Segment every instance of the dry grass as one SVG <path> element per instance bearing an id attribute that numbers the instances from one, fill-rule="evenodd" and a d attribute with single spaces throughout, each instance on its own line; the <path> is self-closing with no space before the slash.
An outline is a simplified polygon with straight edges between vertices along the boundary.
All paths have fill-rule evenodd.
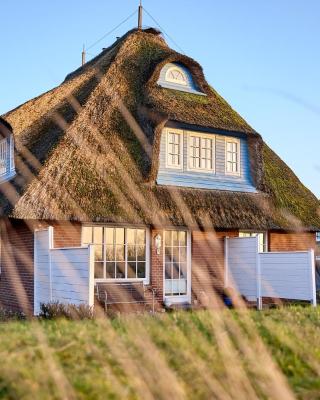
<path id="1" fill-rule="evenodd" d="M 320 323 L 320 310 L 296 307 L 262 312 L 248 311 L 222 311 L 184 312 L 153 316 L 122 316 L 113 320 L 101 319 L 94 321 L 72 321 L 14 322 L 1 324 L 0 335 L 0 398 L 11 399 L 196 399 L 292 399 L 297 396 L 302 399 L 317 399 L 320 388 L 320 347 L 318 339 L 318 331 Z"/>

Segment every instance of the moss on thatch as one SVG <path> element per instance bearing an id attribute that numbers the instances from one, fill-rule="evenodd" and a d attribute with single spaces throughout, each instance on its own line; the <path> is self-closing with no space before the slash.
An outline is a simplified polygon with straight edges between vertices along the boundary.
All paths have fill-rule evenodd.
<path id="1" fill-rule="evenodd" d="M 204 227 L 255 229 L 289 229 L 297 226 L 309 229 L 320 228 L 320 219 L 316 214 L 317 204 L 313 196 L 297 179 L 286 165 L 264 145 L 260 136 L 206 83 L 201 67 L 193 60 L 170 49 L 162 38 L 154 32 L 131 31 L 89 63 L 74 72 L 58 87 L 8 113 L 5 117 L 13 126 L 17 147 L 16 162 L 18 175 L 10 184 L 0 185 L 0 203 L 2 214 L 22 218 L 139 223 L 159 225 L 192 225 Z M 247 135 L 252 176 L 260 193 L 252 194 L 157 186 L 155 182 L 157 176 L 161 130 L 168 120 L 239 133 Z M 160 70 L 166 62 L 182 62 L 189 68 L 199 88 L 207 96 L 199 96 L 159 87 L 156 82 Z"/>

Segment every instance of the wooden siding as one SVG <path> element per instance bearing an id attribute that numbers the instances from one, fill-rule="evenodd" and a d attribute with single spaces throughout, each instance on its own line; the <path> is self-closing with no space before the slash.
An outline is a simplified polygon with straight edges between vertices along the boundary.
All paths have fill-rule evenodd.
<path id="1" fill-rule="evenodd" d="M 248 151 L 247 143 L 244 138 L 240 138 L 240 176 L 228 175 L 225 172 L 225 144 L 226 136 L 218 134 L 212 134 L 215 138 L 215 172 L 190 171 L 187 167 L 187 134 L 188 131 L 184 131 L 183 150 L 183 169 L 178 170 L 166 167 L 166 139 L 167 141 L 166 129 L 164 129 L 161 137 L 160 150 L 160 159 L 157 183 L 161 185 L 170 185 L 197 188 L 224 190 L 247 192 L 256 192 L 251 179 Z"/>
<path id="2" fill-rule="evenodd" d="M 162 69 L 159 76 L 158 82 L 157 82 L 160 86 L 171 89 L 183 91 L 187 92 L 201 95 L 206 96 L 204 93 L 198 91 L 197 87 L 194 83 L 192 76 L 188 69 L 183 66 L 179 64 L 171 63 L 167 63 Z M 186 75 L 188 80 L 188 84 L 186 86 L 166 81 L 165 77 L 168 70 L 168 69 L 172 67 L 178 67 L 183 70 Z"/>

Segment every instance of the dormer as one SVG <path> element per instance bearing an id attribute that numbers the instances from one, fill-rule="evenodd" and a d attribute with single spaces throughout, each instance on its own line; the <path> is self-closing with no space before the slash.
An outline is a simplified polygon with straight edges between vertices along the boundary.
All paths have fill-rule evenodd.
<path id="1" fill-rule="evenodd" d="M 200 91 L 195 83 L 191 73 L 188 68 L 183 65 L 179 63 L 168 63 L 163 66 L 160 72 L 158 81 L 158 85 L 165 88 L 177 90 L 186 92 L 200 95 L 205 96 L 205 94 Z"/>
<path id="2" fill-rule="evenodd" d="M 14 152 L 14 139 L 13 135 L 12 128 L 9 123 L 4 120 L 5 119 L 0 118 L 0 183 L 10 180 L 15 175 Z"/>

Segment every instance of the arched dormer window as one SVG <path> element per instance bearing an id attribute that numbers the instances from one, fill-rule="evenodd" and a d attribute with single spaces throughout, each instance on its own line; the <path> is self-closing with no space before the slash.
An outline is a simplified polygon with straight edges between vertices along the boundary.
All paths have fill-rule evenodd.
<path id="1" fill-rule="evenodd" d="M 186 85 L 188 84 L 188 80 L 186 75 L 184 71 L 180 68 L 177 66 L 171 66 L 167 71 L 165 76 L 165 80 L 168 82 L 172 82 L 177 84 Z"/>
<path id="2" fill-rule="evenodd" d="M 157 82 L 159 86 L 170 89 L 178 90 L 195 94 L 206 95 L 200 91 L 195 83 L 192 75 L 188 68 L 181 64 L 177 63 L 168 63 L 161 69 L 159 78 Z"/>
<path id="3" fill-rule="evenodd" d="M 15 175 L 14 152 L 14 139 L 11 126 L 4 120 L 0 117 L 0 183 L 6 181 L 10 179 Z"/>

